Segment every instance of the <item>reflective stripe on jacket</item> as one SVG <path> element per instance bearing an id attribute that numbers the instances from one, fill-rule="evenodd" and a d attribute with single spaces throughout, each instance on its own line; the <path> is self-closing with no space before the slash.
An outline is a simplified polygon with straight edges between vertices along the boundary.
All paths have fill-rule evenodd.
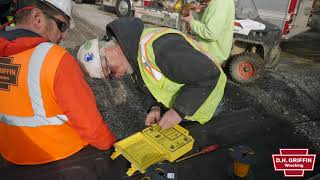
<path id="1" fill-rule="evenodd" d="M 4 81 L 0 81 L 0 151 L 2 156 L 9 161 L 18 164 L 41 164 L 62 159 L 71 155 L 77 152 L 87 145 L 70 125 L 68 119 L 62 112 L 56 101 L 53 85 L 55 74 L 60 61 L 62 57 L 66 52 L 64 49 L 57 45 L 50 43 L 41 43 L 35 48 L 7 57 L 0 57 L 0 64 L 2 68 L 0 75 L 4 78 L 9 77 L 10 82 L 3 87 Z"/>
<path id="2" fill-rule="evenodd" d="M 163 35 L 170 33 L 176 33 L 181 35 L 196 49 L 201 52 L 205 53 L 200 45 L 193 40 L 182 33 L 173 29 L 165 28 L 148 28 L 143 31 L 140 41 L 139 47 L 138 62 L 141 75 L 144 82 L 151 93 L 159 103 L 160 102 L 170 109 L 173 106 L 175 98 L 177 94 L 184 85 L 185 84 L 179 84 L 170 80 L 162 74 L 160 69 L 157 66 L 155 62 L 155 57 L 152 44 L 157 39 Z M 222 99 L 226 82 L 226 77 L 221 68 L 218 66 L 221 73 L 218 81 L 216 86 L 204 103 L 200 107 L 192 116 L 188 116 L 184 117 L 186 119 L 200 122 L 202 125 L 211 119 L 218 105 Z M 183 60 L 180 61 L 183 63 Z"/>

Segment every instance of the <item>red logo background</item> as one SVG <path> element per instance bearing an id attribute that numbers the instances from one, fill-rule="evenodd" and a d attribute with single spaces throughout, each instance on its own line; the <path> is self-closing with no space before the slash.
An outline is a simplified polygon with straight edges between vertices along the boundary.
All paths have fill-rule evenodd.
<path id="1" fill-rule="evenodd" d="M 315 154 L 309 154 L 308 156 L 308 149 L 280 149 L 280 154 L 274 154 L 272 155 L 274 167 L 275 171 L 283 171 L 285 177 L 303 177 L 305 171 L 313 171 L 315 162 L 316 156 Z"/>

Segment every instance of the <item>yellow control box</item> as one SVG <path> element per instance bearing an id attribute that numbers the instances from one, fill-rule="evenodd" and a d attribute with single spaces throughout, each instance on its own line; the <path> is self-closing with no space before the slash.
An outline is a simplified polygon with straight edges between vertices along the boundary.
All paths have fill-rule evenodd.
<path id="1" fill-rule="evenodd" d="M 141 132 L 135 134 L 114 144 L 115 152 L 110 156 L 113 160 L 117 157 L 122 154 L 131 164 L 131 168 L 127 171 L 127 175 L 130 176 L 136 171 L 138 170 L 143 174 L 147 168 L 153 164 L 166 160 L 172 162 L 174 161 L 191 150 L 193 146 L 194 140 L 189 134 L 188 130 L 187 130 L 177 124 L 175 127 L 163 130 L 157 125 L 145 129 Z"/>

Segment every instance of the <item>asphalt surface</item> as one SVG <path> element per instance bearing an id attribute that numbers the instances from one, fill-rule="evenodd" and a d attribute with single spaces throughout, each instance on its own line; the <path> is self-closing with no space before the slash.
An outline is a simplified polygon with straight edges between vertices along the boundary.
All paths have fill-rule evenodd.
<path id="1" fill-rule="evenodd" d="M 256 179 L 283 179 L 283 173 L 274 173 L 272 165 L 271 154 L 278 153 L 278 148 L 309 148 L 312 153 L 318 153 L 320 149 L 319 115 L 320 101 L 320 55 L 320 32 L 318 27 L 319 19 L 317 19 L 314 29 L 282 43 L 281 61 L 275 68 L 266 70 L 265 75 L 255 84 L 245 87 L 228 81 L 225 97 L 225 105 L 220 115 L 203 127 L 196 124 L 185 125 L 196 139 L 195 150 L 211 143 L 219 143 L 229 147 L 236 145 L 247 145 L 253 148 L 259 156 L 254 171 Z M 118 139 L 122 139 L 143 129 L 146 110 L 150 102 L 149 98 L 144 96 L 137 90 L 129 77 L 125 77 L 119 81 L 115 80 L 105 81 L 97 79 L 86 78 L 96 96 L 98 108 Z M 86 40 L 104 36 L 105 24 L 116 18 L 114 14 L 105 11 L 99 6 L 83 4 L 76 6 L 74 11 L 76 28 L 70 30 L 68 41 L 61 44 L 75 56 L 78 49 Z M 208 157 L 200 157 L 188 162 L 176 165 L 178 173 L 183 174 L 184 179 L 210 179 L 214 176 L 218 179 L 226 179 L 229 160 L 225 157 L 229 153 L 223 150 Z M 319 172 L 319 160 L 315 171 L 306 175 L 305 179 Z M 125 173 L 126 167 L 120 159 L 115 162 L 120 165 Z M 212 168 L 198 168 L 204 164 Z"/>

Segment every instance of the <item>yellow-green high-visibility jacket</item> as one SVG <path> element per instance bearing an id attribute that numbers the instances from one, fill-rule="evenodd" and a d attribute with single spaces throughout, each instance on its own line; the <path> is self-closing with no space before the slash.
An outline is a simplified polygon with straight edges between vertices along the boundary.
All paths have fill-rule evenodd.
<path id="1" fill-rule="evenodd" d="M 200 21 L 193 19 L 191 19 L 190 23 L 190 27 L 192 31 L 196 34 L 196 39 L 209 54 L 214 60 L 220 64 L 227 60 L 230 54 L 233 42 L 234 23 L 235 17 L 235 9 L 234 0 L 212 0 L 209 4 L 200 15 Z"/>
<path id="2" fill-rule="evenodd" d="M 182 33 L 176 30 L 168 28 L 149 28 L 144 30 L 141 36 L 139 47 L 138 58 L 138 63 L 140 72 L 143 80 L 150 92 L 158 102 L 160 102 L 168 108 L 172 108 L 175 101 L 175 98 L 180 90 L 184 85 L 172 81 L 164 75 L 158 67 L 155 62 L 155 56 L 153 48 L 153 42 L 163 35 L 170 33 L 176 33 L 182 35 L 190 44 L 193 47 L 199 51 L 204 52 L 199 44 L 194 40 L 193 40 Z M 216 109 L 223 97 L 225 87 L 227 78 L 220 67 L 218 67 L 220 71 L 220 76 L 216 85 L 212 92 L 200 107 L 196 111 L 193 115 L 181 117 L 188 120 L 197 121 L 202 124 L 203 124 L 211 119 Z M 181 59 L 181 63 L 183 63 L 183 59 Z"/>

